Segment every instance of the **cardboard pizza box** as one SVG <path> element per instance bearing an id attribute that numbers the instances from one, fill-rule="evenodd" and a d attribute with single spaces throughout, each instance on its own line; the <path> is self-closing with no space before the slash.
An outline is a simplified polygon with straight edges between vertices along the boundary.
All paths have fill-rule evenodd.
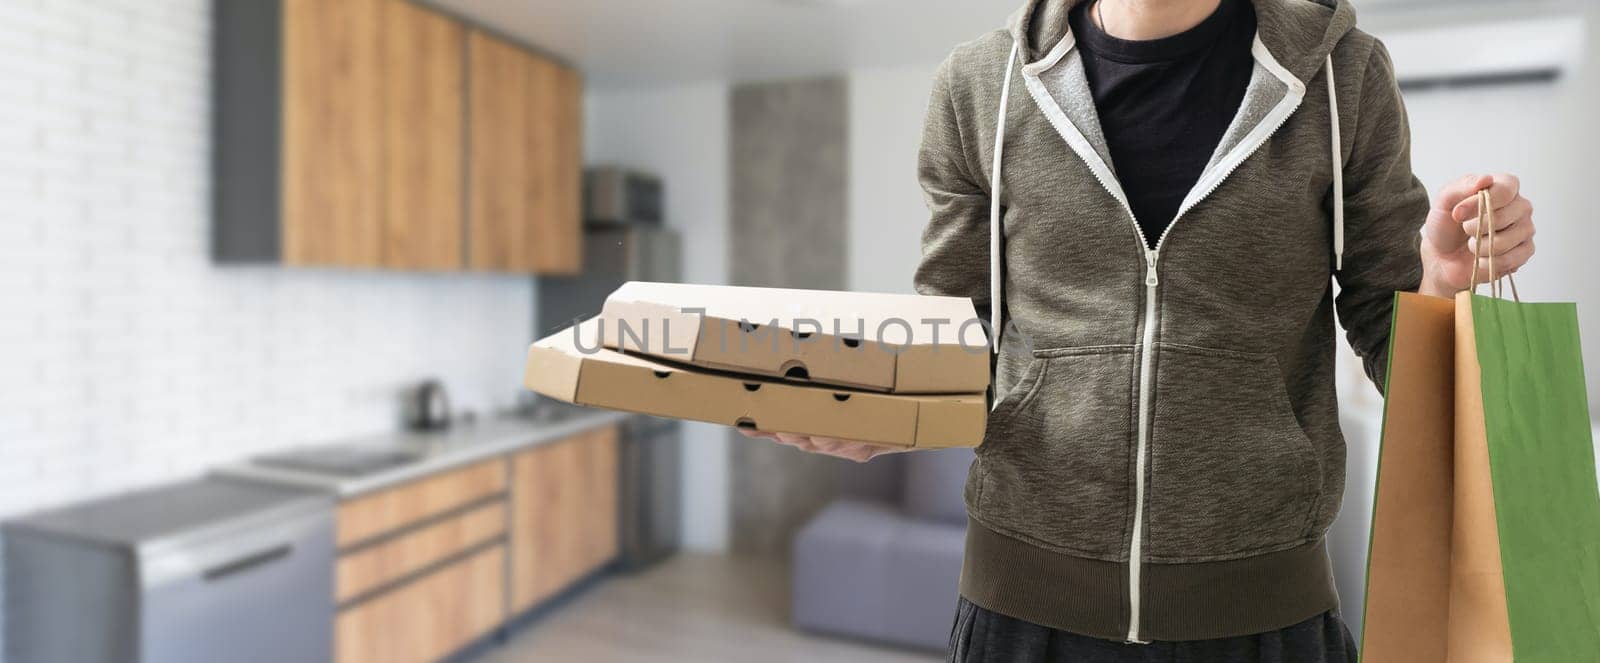
<path id="1" fill-rule="evenodd" d="M 990 385 L 986 334 L 970 299 L 913 295 L 644 282 L 625 283 L 608 297 L 601 314 L 604 344 L 610 348 L 708 368 L 801 381 L 899 393 L 982 393 Z"/>
<path id="2" fill-rule="evenodd" d="M 661 361 L 604 348 L 599 340 L 599 317 L 536 341 L 528 351 L 524 382 L 529 389 L 560 400 L 581 405 L 780 432 L 798 433 L 918 448 L 977 446 L 982 440 L 987 414 L 985 394 L 901 395 L 793 383 L 780 380 L 730 374 Z"/>

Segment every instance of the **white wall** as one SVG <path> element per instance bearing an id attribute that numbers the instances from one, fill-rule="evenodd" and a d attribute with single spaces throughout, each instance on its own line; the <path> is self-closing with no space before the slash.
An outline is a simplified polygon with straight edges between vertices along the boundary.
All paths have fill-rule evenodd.
<path id="1" fill-rule="evenodd" d="M 665 181 L 667 223 L 683 235 L 685 282 L 720 284 L 728 280 L 728 89 L 725 84 L 712 83 L 667 87 L 618 90 L 591 90 L 586 96 L 585 159 L 590 164 L 608 163 L 635 167 L 660 174 Z M 726 550 L 729 524 L 728 427 L 689 422 L 684 423 L 683 491 L 684 545 L 690 549 L 715 551 Z"/>
<path id="2" fill-rule="evenodd" d="M 521 359 L 531 332 L 532 289 L 527 278 L 219 267 L 209 261 L 209 1 L 155 0 L 86 3 L 8 0 L 0 5 L 0 255 L 0 517 L 202 472 L 208 466 L 274 448 L 390 429 L 397 425 L 397 393 L 406 383 L 434 374 L 445 380 L 458 404 L 481 409 L 510 403 L 520 388 Z"/>
<path id="3" fill-rule="evenodd" d="M 863 291 L 912 292 L 912 276 L 920 258 L 920 234 L 928 216 L 916 175 L 917 152 L 936 63 L 919 66 L 858 70 L 849 74 L 849 232 L 847 245 L 850 289 Z"/>

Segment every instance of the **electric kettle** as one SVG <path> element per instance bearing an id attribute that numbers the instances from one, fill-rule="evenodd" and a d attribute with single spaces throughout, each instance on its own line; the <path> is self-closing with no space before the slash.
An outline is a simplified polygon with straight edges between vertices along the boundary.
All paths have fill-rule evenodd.
<path id="1" fill-rule="evenodd" d="M 410 389 L 404 399 L 404 417 L 406 426 L 413 430 L 437 430 L 447 428 L 451 421 L 451 415 L 449 399 L 444 385 L 436 379 L 429 379 Z"/>

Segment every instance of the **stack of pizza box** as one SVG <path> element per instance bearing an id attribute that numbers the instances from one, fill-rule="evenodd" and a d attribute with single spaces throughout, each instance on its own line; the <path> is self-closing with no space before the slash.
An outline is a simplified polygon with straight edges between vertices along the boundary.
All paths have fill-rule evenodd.
<path id="1" fill-rule="evenodd" d="M 911 295 L 642 282 L 628 282 L 610 295 L 599 315 L 533 343 L 528 353 L 525 386 L 553 398 L 582 405 L 755 429 L 919 448 L 970 447 L 981 443 L 986 422 L 989 362 L 986 330 L 968 299 Z"/>

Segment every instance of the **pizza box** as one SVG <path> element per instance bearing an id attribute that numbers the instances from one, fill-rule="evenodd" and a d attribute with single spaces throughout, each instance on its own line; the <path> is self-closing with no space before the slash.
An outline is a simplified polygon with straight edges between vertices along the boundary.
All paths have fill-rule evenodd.
<path id="1" fill-rule="evenodd" d="M 989 387 L 989 362 L 986 332 L 969 299 L 914 295 L 645 282 L 627 282 L 608 297 L 600 314 L 605 347 L 701 367 L 799 381 L 897 393 L 982 393 Z"/>
<path id="2" fill-rule="evenodd" d="M 906 395 L 837 388 L 707 370 L 604 348 L 599 340 L 599 317 L 534 342 L 527 355 L 524 382 L 527 389 L 574 404 L 770 431 L 804 434 L 918 448 L 973 447 L 982 441 L 987 413 L 985 394 Z"/>

